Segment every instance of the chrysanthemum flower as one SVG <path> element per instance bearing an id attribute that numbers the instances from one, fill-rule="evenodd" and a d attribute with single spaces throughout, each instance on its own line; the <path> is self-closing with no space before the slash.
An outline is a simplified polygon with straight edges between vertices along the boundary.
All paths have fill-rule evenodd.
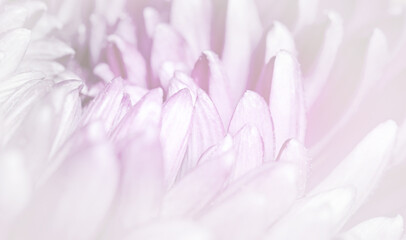
<path id="1" fill-rule="evenodd" d="M 220 240 L 375 239 L 401 240 L 405 238 L 403 217 L 406 212 L 406 192 L 403 188 L 405 165 L 406 126 L 403 122 L 406 84 L 405 77 L 406 25 L 403 1 L 275 0 L 129 0 L 109 1 L 97 0 L 73 1 L 46 0 L 42 1 L 0 1 L 0 239 L 55 239 L 84 240 L 103 239 L 144 240 L 179 239 Z"/>

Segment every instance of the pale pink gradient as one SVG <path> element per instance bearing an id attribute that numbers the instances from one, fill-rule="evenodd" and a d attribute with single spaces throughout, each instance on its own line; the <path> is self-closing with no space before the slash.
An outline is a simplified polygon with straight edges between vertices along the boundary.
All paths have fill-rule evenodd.
<path id="1" fill-rule="evenodd" d="M 0 239 L 64 239 L 221 240 L 374 239 L 405 240 L 406 194 L 403 185 L 406 169 L 406 123 L 405 119 L 406 85 L 406 2 L 402 0 L 144 0 L 70 0 L 14 1 L 2 0 L 0 7 Z"/>

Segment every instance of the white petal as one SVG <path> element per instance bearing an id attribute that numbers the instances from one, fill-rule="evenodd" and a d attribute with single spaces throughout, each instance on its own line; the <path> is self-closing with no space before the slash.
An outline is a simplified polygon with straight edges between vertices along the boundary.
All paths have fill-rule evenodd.
<path id="1" fill-rule="evenodd" d="M 25 29 L 17 29 L 5 33 L 0 36 L 0 79 L 2 79 L 11 73 L 16 70 L 22 59 L 27 49 L 30 39 L 30 31 Z"/>
<path id="2" fill-rule="evenodd" d="M 2 213 L 0 219 L 1 226 L 0 229 L 9 227 L 9 225 L 20 212 L 24 209 L 30 198 L 32 189 L 32 185 L 29 173 L 27 170 L 22 154 L 15 150 L 4 150 L 0 155 L 0 208 Z"/>
<path id="3" fill-rule="evenodd" d="M 404 222 L 402 217 L 399 215 L 393 218 L 381 217 L 374 218 L 363 222 L 357 225 L 348 231 L 342 234 L 340 234 L 337 240 L 379 240 L 383 239 L 390 240 L 400 240 L 403 234 L 404 230 Z"/>
<path id="4" fill-rule="evenodd" d="M 279 239 L 290 240 L 304 239 L 321 240 L 330 239 L 334 236 L 343 220 L 348 213 L 354 201 L 355 193 L 350 189 L 345 188 L 341 189 L 337 189 L 321 193 L 317 195 L 303 199 L 297 202 L 284 217 L 279 220 L 269 231 L 263 240 L 281 240 Z"/>
<path id="5" fill-rule="evenodd" d="M 176 220 L 178 221 L 159 222 L 152 225 L 145 226 L 142 228 L 135 230 L 131 233 L 125 238 L 122 240 L 131 240 L 135 239 L 150 240 L 163 240 L 161 239 L 170 240 L 214 240 L 213 236 L 209 233 L 203 228 L 197 224 L 190 221 L 182 221 Z"/>

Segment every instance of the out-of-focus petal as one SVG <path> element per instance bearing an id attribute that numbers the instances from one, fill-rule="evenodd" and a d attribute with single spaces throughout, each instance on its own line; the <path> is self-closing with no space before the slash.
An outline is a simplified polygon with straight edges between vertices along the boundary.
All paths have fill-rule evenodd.
<path id="1" fill-rule="evenodd" d="M 264 146 L 264 161 L 274 160 L 275 154 L 275 140 L 274 129 L 271 114 L 267 105 L 263 98 L 254 92 L 248 90 L 241 99 L 236 108 L 229 126 L 228 130 L 231 134 L 235 134 L 246 125 L 249 124 L 257 128 L 262 138 Z"/>
<path id="2" fill-rule="evenodd" d="M 24 156 L 16 150 L 5 150 L 0 155 L 0 210 L 2 213 L 0 217 L 0 237 L 5 228 L 8 228 L 15 218 L 24 208 L 29 201 L 30 195 L 31 197 L 32 185 L 30 175 L 26 167 Z"/>
<path id="3" fill-rule="evenodd" d="M 164 157 L 165 181 L 168 187 L 172 185 L 175 180 L 182 163 L 187 146 L 189 136 L 191 120 L 193 113 L 193 103 L 191 95 L 188 89 L 183 89 L 167 100 L 163 108 L 162 113 L 161 138 Z"/>
<path id="4" fill-rule="evenodd" d="M 169 82 L 173 75 L 176 70 L 182 70 L 187 71 L 191 69 L 193 61 L 187 42 L 183 39 L 181 35 L 177 32 L 169 25 L 161 23 L 156 27 L 153 39 L 153 43 L 151 51 L 151 67 L 152 73 L 155 78 L 159 76 L 165 62 L 172 62 L 175 67 L 168 72 L 169 77 L 165 79 L 160 79 L 162 85 L 164 89 L 167 89 Z"/>
<path id="5" fill-rule="evenodd" d="M 22 7 L 14 6 L 8 6 L 10 7 L 6 7 L 6 9 L 2 9 L 0 16 L 0 33 L 6 32 L 6 31 L 14 29 L 23 27 L 26 20 L 28 16 L 28 10 Z"/>
<path id="6" fill-rule="evenodd" d="M 316 27 L 309 27 L 313 32 L 306 32 L 304 38 L 306 38 L 303 42 L 303 52 L 305 50 L 314 47 L 318 49 L 313 51 L 318 55 L 313 59 L 308 59 L 307 56 L 313 54 L 302 54 L 306 56 L 300 58 L 301 62 L 305 65 L 313 64 L 307 69 L 303 70 L 304 74 L 306 106 L 311 106 L 317 98 L 327 81 L 333 67 L 337 53 L 342 42 L 343 36 L 343 25 L 341 17 L 334 12 L 330 12 L 325 15 L 327 15 L 327 24 L 323 24 L 322 30 Z M 315 36 L 320 35 L 324 38 L 319 45 L 319 39 L 315 40 L 313 36 L 310 40 L 307 36 L 313 33 Z M 315 34 L 314 31 L 322 31 L 322 33 L 316 32 Z"/>
<path id="7" fill-rule="evenodd" d="M 230 80 L 230 92 L 232 100 L 235 102 L 242 96 L 247 86 L 248 77 L 250 68 L 250 63 L 252 55 L 252 51 L 256 48 L 260 40 L 262 32 L 262 28 L 255 3 L 249 0 L 229 0 L 227 8 L 225 40 L 222 56 L 222 60 Z"/>
<path id="8" fill-rule="evenodd" d="M 203 0 L 173 0 L 171 7 L 171 25 L 184 37 L 191 49 L 194 59 L 198 58 L 202 51 L 210 49 L 210 45 L 211 7 L 211 1 Z"/>
<path id="9" fill-rule="evenodd" d="M 233 188 L 225 194 L 207 210 L 201 214 L 200 222 L 216 233 L 219 239 L 255 239 L 259 237 L 283 214 L 287 211 L 298 195 L 298 184 L 301 180 L 298 174 L 298 170 L 293 164 L 279 163 L 268 163 L 267 165 L 258 169 L 251 175 L 245 177 L 229 187 Z"/>
<path id="10" fill-rule="evenodd" d="M 356 189 L 357 193 L 356 197 L 354 199 L 354 204 L 353 211 L 355 211 L 364 201 L 381 176 L 390 159 L 390 152 L 393 148 L 398 126 L 392 121 L 388 121 L 378 126 L 366 136 L 344 160 L 314 189 L 310 192 L 313 194 L 339 187 L 352 186 Z M 359 174 L 361 170 L 363 174 Z"/>
<path id="11" fill-rule="evenodd" d="M 11 234 L 11 238 L 20 239 L 34 238 L 39 239 L 87 239 L 94 237 L 108 211 L 114 196 L 118 179 L 118 169 L 117 162 L 112 147 L 104 135 L 102 126 L 96 124 L 84 129 L 72 139 L 75 143 L 71 152 L 60 167 L 51 177 L 35 194 L 30 204 L 24 213 L 17 222 Z"/>
<path id="12" fill-rule="evenodd" d="M 381 217 L 371 219 L 363 222 L 357 225 L 348 231 L 344 233 L 339 235 L 338 240 L 379 240 L 383 239 L 392 240 L 400 240 L 403 234 L 404 230 L 404 222 L 402 217 L 399 215 L 393 218 Z"/>
<path id="13" fill-rule="evenodd" d="M 355 193 L 352 189 L 344 188 L 340 188 L 338 189 L 332 190 L 299 200 L 290 210 L 287 214 L 283 217 L 274 225 L 272 227 L 263 239 L 266 240 L 275 240 L 282 239 L 286 240 L 305 239 L 323 240 L 332 238 L 339 229 L 338 228 L 350 210 L 355 197 Z"/>
<path id="14" fill-rule="evenodd" d="M 215 238 L 206 230 L 197 224 L 191 221 L 179 220 L 172 220 L 165 222 L 160 222 L 150 225 L 144 227 L 139 229 L 136 229 L 126 237 L 122 239 L 125 240 L 141 239 L 145 240 L 163 240 L 161 239 L 170 240 L 214 240 Z"/>
<path id="15" fill-rule="evenodd" d="M 156 129 L 149 129 L 128 141 L 128 144 L 123 147 L 121 154 L 121 159 L 120 163 L 121 173 L 117 195 L 113 209 L 113 213 L 109 220 L 107 225 L 108 233 L 103 239 L 110 239 L 120 235 L 132 229 L 136 226 L 144 224 L 149 221 L 157 215 L 161 205 L 163 190 L 163 158 L 159 138 L 159 134 Z"/>
<path id="16" fill-rule="evenodd" d="M 64 57 L 68 56 L 72 56 L 75 52 L 70 46 L 63 42 L 59 40 L 55 39 L 45 39 L 43 40 L 39 40 L 31 42 L 29 47 L 25 55 L 25 58 L 31 59 L 42 60 L 55 60 Z"/>
<path id="17" fill-rule="evenodd" d="M 284 50 L 294 55 L 296 55 L 297 54 L 294 40 L 292 35 L 286 27 L 282 23 L 275 21 L 272 27 L 268 32 L 266 36 L 266 49 L 264 62 L 265 64 L 269 62 L 271 58 L 277 55 L 280 50 Z"/>
<path id="18" fill-rule="evenodd" d="M 0 80 L 7 76 L 11 73 L 16 70 L 17 67 L 20 63 L 27 49 L 30 39 L 30 31 L 26 29 L 20 29 L 16 29 L 5 33 L 0 35 L 0 43 L 1 41 L 0 48 Z"/>
<path id="19" fill-rule="evenodd" d="M 146 66 L 145 61 L 134 45 L 126 42 L 118 36 L 113 35 L 108 38 L 110 44 L 108 48 L 108 52 L 107 56 L 111 67 L 114 74 L 128 80 L 133 83 L 141 87 L 147 87 L 146 76 Z"/>

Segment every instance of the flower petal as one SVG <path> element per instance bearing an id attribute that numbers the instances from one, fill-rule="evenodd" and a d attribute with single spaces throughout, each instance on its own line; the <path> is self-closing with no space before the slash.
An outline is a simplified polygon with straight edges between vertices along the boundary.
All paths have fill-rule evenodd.
<path id="1" fill-rule="evenodd" d="M 225 131 L 219 115 L 213 103 L 203 90 L 199 89 L 197 91 L 197 96 L 192 119 L 189 138 L 186 155 L 182 165 L 181 172 L 182 174 L 187 172 L 191 169 L 196 166 L 199 159 L 204 152 L 210 147 L 218 143 L 225 135 Z"/>
<path id="2" fill-rule="evenodd" d="M 321 240 L 330 239 L 340 229 L 338 229 L 343 220 L 347 215 L 353 203 L 355 196 L 353 189 L 343 188 L 323 192 L 317 195 L 305 198 L 297 202 L 284 217 L 281 218 L 276 224 L 271 227 L 264 240 L 278 240 L 282 239 L 286 240 L 307 239 Z"/>
<path id="3" fill-rule="evenodd" d="M 306 122 L 304 106 L 303 93 L 299 65 L 292 55 L 286 52 L 282 51 L 277 55 L 275 60 L 273 74 L 271 82 L 271 88 L 269 102 L 275 129 L 276 149 L 278 152 L 282 144 L 288 139 L 295 138 L 303 142 Z"/>
<path id="4" fill-rule="evenodd" d="M 300 180 L 298 173 L 298 168 L 292 164 L 280 163 L 269 163 L 264 167 L 260 167 L 253 175 L 245 177 L 234 184 L 230 186 L 230 190 L 220 196 L 209 209 L 201 213 L 200 222 L 216 233 L 219 239 L 256 239 L 262 235 L 285 211 L 287 211 L 298 195 L 298 191 L 297 187 Z"/>
<path id="5" fill-rule="evenodd" d="M 247 124 L 239 131 L 238 131 L 234 137 L 234 146 L 236 153 L 236 160 L 232 175 L 231 180 L 237 179 L 245 174 L 251 170 L 254 169 L 262 164 L 264 157 L 264 147 L 262 139 L 258 129 L 254 126 Z"/>
<path id="6" fill-rule="evenodd" d="M 357 192 L 357 196 L 354 200 L 354 205 L 353 210 L 357 209 L 365 199 L 380 178 L 390 158 L 390 152 L 393 147 L 397 131 L 397 125 L 392 121 L 388 121 L 378 126 L 366 136 L 344 160 L 314 189 L 312 191 L 313 194 L 339 187 L 350 186 L 354 186 Z M 363 174 L 359 174 L 361 170 Z"/>
<path id="7" fill-rule="evenodd" d="M 246 87 L 250 68 L 251 54 L 259 42 L 261 37 L 262 26 L 259 18 L 255 3 L 249 0 L 229 0 L 227 8 L 225 42 L 222 56 L 222 60 L 230 80 L 230 92 L 232 100 L 235 102 L 242 96 Z"/>
<path id="8" fill-rule="evenodd" d="M 56 239 L 87 239 L 94 237 L 108 211 L 114 196 L 118 179 L 118 169 L 117 162 L 112 148 L 103 132 L 103 127 L 100 125 L 93 125 L 78 133 L 72 140 L 74 146 L 70 153 L 60 167 L 52 176 L 35 194 L 30 204 L 25 212 L 21 217 L 12 232 L 12 236 L 16 239 Z"/>
<path id="9" fill-rule="evenodd" d="M 163 195 L 163 159 L 158 132 L 152 130 L 148 130 L 131 139 L 122 149 L 121 156 L 121 175 L 115 203 L 112 209 L 113 213 L 110 217 L 105 230 L 104 239 L 116 238 L 126 232 L 134 228 L 135 226 L 144 224 L 149 221 L 154 217 L 156 217 L 160 208 Z"/>
<path id="10" fill-rule="evenodd" d="M 169 78 L 165 79 L 160 79 L 162 85 L 164 89 L 167 89 L 169 82 L 173 75 L 176 70 L 181 70 L 188 71 L 192 66 L 193 60 L 190 54 L 189 45 L 188 47 L 187 42 L 170 26 L 162 23 L 157 26 L 155 30 L 151 52 L 151 67 L 153 76 L 156 77 L 160 76 L 161 71 L 165 62 L 169 62 L 173 63 L 174 68 L 170 70 Z"/>
<path id="11" fill-rule="evenodd" d="M 254 126 L 257 128 L 263 140 L 264 148 L 264 161 L 274 160 L 275 154 L 275 140 L 273 124 L 271 114 L 267 105 L 263 98 L 254 92 L 248 90 L 241 99 L 236 108 L 229 126 L 228 130 L 231 134 L 235 134 L 247 124 Z"/>
<path id="12" fill-rule="evenodd" d="M 271 59 L 273 57 L 277 55 L 277 54 L 280 50 L 284 50 L 294 55 L 296 55 L 296 49 L 294 40 L 292 35 L 288 29 L 282 23 L 275 21 L 273 24 L 273 26 L 268 32 L 266 36 L 266 46 L 265 59 L 264 64 L 268 63 Z"/>
<path id="13" fill-rule="evenodd" d="M 323 39 L 320 45 L 315 46 L 318 50 L 318 55 L 315 60 L 305 58 L 308 56 L 300 58 L 300 62 L 307 64 L 312 61 L 313 63 L 310 69 L 305 69 L 303 70 L 305 77 L 304 82 L 306 102 L 307 106 L 312 106 L 316 100 L 326 83 L 333 67 L 337 53 L 343 39 L 343 23 L 341 17 L 334 12 L 327 12 L 327 22 L 326 26 L 323 26 L 322 33 L 317 33 L 317 35 L 322 35 Z M 303 43 L 303 48 L 309 49 L 309 44 L 315 44 L 317 41 L 312 38 L 309 39 L 310 43 Z M 319 28 L 315 27 L 311 31 L 319 30 Z M 305 35 L 305 37 L 309 35 Z"/>
<path id="14" fill-rule="evenodd" d="M 197 224 L 193 222 L 189 221 L 178 221 L 180 220 L 174 221 L 173 220 L 166 222 L 160 222 L 140 228 L 135 230 L 131 233 L 125 238 L 122 240 L 131 240 L 135 239 L 150 240 L 163 240 L 161 239 L 170 240 L 214 240 L 210 233 L 209 233 L 203 228 Z"/>
<path id="15" fill-rule="evenodd" d="M 203 50 L 208 50 L 210 47 L 210 30 L 211 21 L 210 23 L 211 15 L 211 1 L 201 0 L 173 0 L 171 6 L 171 17 L 170 21 L 172 26 L 184 37 L 191 49 L 194 59 L 197 59 Z"/>
<path id="16" fill-rule="evenodd" d="M 149 91 L 142 99 L 138 101 L 136 105 L 130 109 L 117 126 L 114 130 L 111 135 L 111 139 L 114 141 L 118 141 L 138 134 L 136 133 L 142 132 L 149 127 L 155 128 L 159 126 L 161 116 L 162 104 L 162 94 L 163 94 L 161 89 L 154 89 Z"/>
<path id="17" fill-rule="evenodd" d="M 105 128 L 106 132 L 110 133 L 114 128 L 117 123 L 125 113 L 129 107 L 122 104 L 123 103 L 124 95 L 123 84 L 121 79 L 115 79 L 112 83 L 108 84 L 105 88 L 92 102 L 87 108 L 82 120 L 84 124 L 98 120 L 102 122 Z"/>
<path id="18" fill-rule="evenodd" d="M 189 136 L 190 127 L 193 111 L 193 102 L 189 89 L 183 89 L 167 100 L 163 108 L 162 113 L 161 138 L 165 162 L 165 181 L 168 187 L 174 183 L 186 151 L 187 144 Z"/>
<path id="19" fill-rule="evenodd" d="M 14 71 L 15 71 L 24 56 L 28 46 L 30 39 L 30 30 L 19 28 L 21 29 L 15 29 L 0 35 L 0 80 L 7 76 Z"/>
<path id="20" fill-rule="evenodd" d="M 393 240 L 401 240 L 404 230 L 404 222 L 402 217 L 399 215 L 393 218 L 381 217 L 374 218 L 363 222 L 357 225 L 348 231 L 344 233 L 339 235 L 338 240 L 378 240 L 382 239 Z"/>
<path id="21" fill-rule="evenodd" d="M 226 75 L 222 65 L 219 59 L 215 53 L 205 50 L 195 65 L 192 72 L 192 76 L 195 80 L 200 88 L 201 88 L 207 92 L 218 110 L 223 122 L 224 126 L 228 126 L 232 113 L 233 105 L 229 91 L 229 85 L 230 83 Z"/>
<path id="22" fill-rule="evenodd" d="M 229 136 L 216 146 L 216 147 L 212 153 L 202 156 L 204 159 L 199 166 L 179 180 L 168 192 L 164 199 L 162 211 L 162 216 L 181 216 L 187 214 L 195 213 L 207 205 L 223 187 L 231 171 L 234 161 L 235 155 L 230 137 Z"/>

